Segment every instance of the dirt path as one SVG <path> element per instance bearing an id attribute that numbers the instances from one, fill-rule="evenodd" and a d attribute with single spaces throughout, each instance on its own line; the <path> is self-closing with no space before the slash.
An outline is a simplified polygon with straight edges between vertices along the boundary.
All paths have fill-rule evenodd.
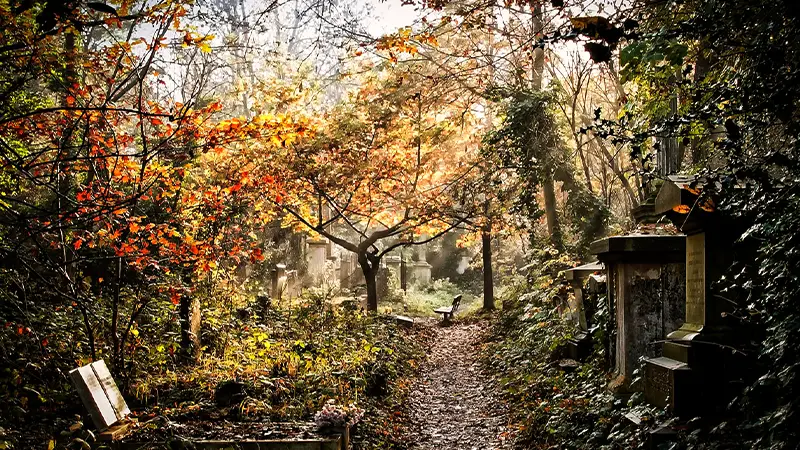
<path id="1" fill-rule="evenodd" d="M 422 366 L 420 375 L 413 385 L 408 404 L 412 435 L 409 440 L 413 449 L 422 450 L 434 449 L 439 450 L 497 450 L 510 448 L 506 425 L 507 421 L 504 406 L 499 400 L 491 379 L 483 373 L 477 360 L 478 343 L 487 325 L 482 323 L 437 328 L 428 359 Z"/>

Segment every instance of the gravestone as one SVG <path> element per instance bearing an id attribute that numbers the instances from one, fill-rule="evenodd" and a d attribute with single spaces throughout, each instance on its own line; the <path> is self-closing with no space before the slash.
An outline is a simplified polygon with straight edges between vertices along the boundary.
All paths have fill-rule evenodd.
<path id="1" fill-rule="evenodd" d="M 726 382 L 734 378 L 741 360 L 728 349 L 737 347 L 747 337 L 735 331 L 736 324 L 727 315 L 733 305 L 713 292 L 712 284 L 720 279 L 732 260 L 731 248 L 736 235 L 733 224 L 727 223 L 714 209 L 713 202 L 701 197 L 702 185 L 693 177 L 671 176 L 661 189 L 656 201 L 657 211 L 665 215 L 686 235 L 686 287 L 684 320 L 667 336 L 668 340 L 663 345 L 663 356 L 648 360 L 645 369 L 645 398 L 650 404 L 668 408 L 675 414 L 695 413 L 715 408 L 727 402 Z"/>
<path id="2" fill-rule="evenodd" d="M 105 431 L 124 420 L 131 413 L 127 405 L 103 360 L 99 360 L 90 364 L 80 367 L 69 372 L 70 377 L 84 405 L 89 412 L 93 422 L 98 430 Z"/>
<path id="3" fill-rule="evenodd" d="M 565 271 L 565 277 L 573 289 L 573 294 L 569 299 L 568 310 L 568 314 L 576 329 L 575 334 L 568 342 L 567 345 L 570 358 L 579 361 L 585 359 L 591 352 L 591 341 L 586 314 L 586 309 L 584 305 L 584 296 L 583 287 L 588 277 L 598 271 L 602 271 L 606 268 L 598 262 L 593 262 L 576 267 Z"/>
<path id="4" fill-rule="evenodd" d="M 319 286 L 324 278 L 327 258 L 327 248 L 328 244 L 326 240 L 320 239 L 311 239 L 307 241 L 308 245 L 308 273 L 314 286 Z"/>
<path id="5" fill-rule="evenodd" d="M 651 235 L 628 235 L 609 237 L 591 243 L 591 250 L 606 267 L 607 300 L 609 309 L 615 321 L 611 360 L 614 367 L 613 378 L 608 387 L 613 391 L 622 394 L 640 390 L 641 386 L 632 386 L 633 373 L 640 365 L 641 358 L 661 356 L 661 346 L 657 343 L 666 338 L 667 334 L 682 322 L 684 314 L 685 272 L 684 262 L 685 236 Z"/>
<path id="6" fill-rule="evenodd" d="M 350 281 L 351 269 L 351 257 L 350 253 L 342 253 L 342 254 L 339 260 L 339 279 L 340 287 L 348 289 L 351 287 Z"/>
<path id="7" fill-rule="evenodd" d="M 430 284 L 431 280 L 431 274 L 432 266 L 426 261 L 427 255 L 425 246 L 422 245 L 415 248 L 415 259 L 412 265 L 412 271 L 413 281 L 416 285 L 423 286 Z"/>
<path id="8" fill-rule="evenodd" d="M 431 283 L 431 270 L 432 266 L 425 261 L 415 261 L 413 264 L 413 269 L 414 283 L 420 286 L 425 286 Z"/>

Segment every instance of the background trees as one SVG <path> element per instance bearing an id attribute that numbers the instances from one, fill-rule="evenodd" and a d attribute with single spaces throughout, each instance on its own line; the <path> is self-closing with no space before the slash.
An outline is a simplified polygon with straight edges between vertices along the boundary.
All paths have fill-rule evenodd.
<path id="1" fill-rule="evenodd" d="M 366 280 L 369 310 L 376 311 L 378 302 L 375 278 L 381 258 L 394 249 L 429 242 L 453 227 L 458 221 L 451 212 L 463 206 L 453 202 L 451 193 L 475 166 L 469 158 L 475 156 L 462 149 L 473 137 L 464 132 L 471 129 L 473 118 L 448 103 L 453 100 L 450 92 L 427 88 L 425 80 L 409 74 L 401 75 L 385 71 L 367 79 L 348 102 L 331 111 L 325 118 L 326 123 L 314 139 L 275 155 L 269 163 L 283 194 L 274 200 L 277 206 L 306 228 L 329 239 L 347 251 L 356 254 Z"/>

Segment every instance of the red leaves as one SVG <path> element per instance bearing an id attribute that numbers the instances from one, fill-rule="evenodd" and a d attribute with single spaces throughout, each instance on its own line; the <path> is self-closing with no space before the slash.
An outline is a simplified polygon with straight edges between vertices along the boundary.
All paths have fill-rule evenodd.
<path id="1" fill-rule="evenodd" d="M 88 200 L 90 197 L 91 193 L 87 190 L 83 190 L 76 195 L 76 200 L 80 202 L 84 202 Z"/>
<path id="2" fill-rule="evenodd" d="M 250 258 L 250 262 L 253 263 L 264 261 L 265 257 L 261 248 L 255 248 L 251 253 Z"/>
<path id="3" fill-rule="evenodd" d="M 82 247 L 83 241 L 82 239 L 78 239 L 73 242 L 73 246 L 74 250 L 78 250 Z"/>

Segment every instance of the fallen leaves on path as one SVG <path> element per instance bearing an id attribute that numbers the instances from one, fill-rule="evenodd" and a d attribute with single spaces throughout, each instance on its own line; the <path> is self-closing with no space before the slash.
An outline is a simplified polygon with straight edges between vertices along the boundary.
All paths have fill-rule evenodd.
<path id="1" fill-rule="evenodd" d="M 494 380 L 481 369 L 477 354 L 480 348 L 480 340 L 489 325 L 485 322 L 469 324 L 458 324 L 447 327 L 437 328 L 427 360 L 422 365 L 419 376 L 412 387 L 408 402 L 408 411 L 411 422 L 409 441 L 413 448 L 419 450 L 435 449 L 440 450 L 498 450 L 511 448 L 505 408 L 495 388 Z"/>

